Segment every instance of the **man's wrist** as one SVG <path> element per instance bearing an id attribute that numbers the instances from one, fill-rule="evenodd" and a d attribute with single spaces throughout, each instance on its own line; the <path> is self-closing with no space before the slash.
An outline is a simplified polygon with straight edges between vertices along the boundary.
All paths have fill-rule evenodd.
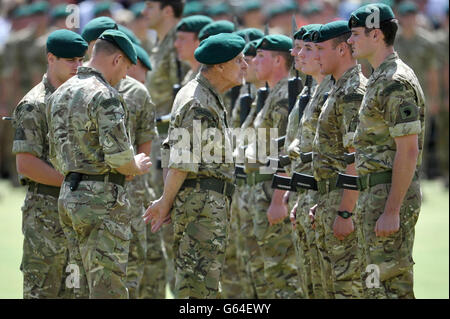
<path id="1" fill-rule="evenodd" d="M 342 217 L 343 219 L 347 219 L 353 216 L 353 213 L 350 212 L 346 210 L 340 210 L 337 212 L 338 216 Z"/>

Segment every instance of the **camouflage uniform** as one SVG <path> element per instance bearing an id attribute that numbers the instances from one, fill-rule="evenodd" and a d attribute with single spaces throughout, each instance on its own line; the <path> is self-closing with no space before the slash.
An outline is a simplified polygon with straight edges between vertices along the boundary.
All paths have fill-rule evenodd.
<path id="1" fill-rule="evenodd" d="M 115 169 L 133 160 L 134 152 L 126 127 L 126 106 L 118 92 L 112 88 L 98 71 L 89 67 L 79 67 L 77 74 L 59 87 L 49 99 L 47 110 L 47 119 L 50 124 L 49 129 L 50 160 L 58 171 L 65 175 L 71 172 L 93 175 L 116 173 Z M 125 188 L 117 183 L 110 182 L 107 174 L 103 181 L 80 180 L 77 190 L 72 191 L 66 179 L 62 185 L 58 205 L 61 223 L 68 241 L 71 264 L 76 264 L 80 271 L 80 288 L 73 290 L 78 298 L 128 298 L 128 290 L 126 284 L 126 273 L 131 235 L 129 205 Z"/>
<path id="2" fill-rule="evenodd" d="M 396 149 L 395 138 L 407 135 L 418 134 L 419 147 L 420 151 L 417 164 L 416 175 L 421 162 L 424 139 L 425 111 L 424 96 L 418 80 L 411 68 L 400 60 L 397 53 L 393 53 L 377 68 L 369 79 L 365 96 L 359 114 L 359 123 L 354 138 L 354 145 L 356 149 L 356 155 L 355 160 L 358 176 L 392 170 Z M 359 222 L 358 240 L 363 252 L 363 271 L 369 264 L 376 264 L 380 270 L 380 287 L 367 289 L 365 284 L 365 297 L 374 298 L 414 298 L 413 287 L 413 262 L 412 253 L 414 238 L 414 228 L 419 214 L 421 202 L 421 194 L 419 182 L 416 178 L 411 184 L 406 194 L 400 210 L 400 230 L 387 237 L 376 237 L 374 229 L 376 222 L 384 210 L 391 184 L 380 184 L 367 189 L 360 192 L 356 210 Z M 363 273 L 363 283 L 365 283 L 368 273 Z"/>
<path id="3" fill-rule="evenodd" d="M 345 72 L 333 86 L 319 116 L 316 133 L 313 143 L 313 168 L 314 176 L 317 181 L 319 190 L 316 213 L 316 241 L 319 251 L 322 270 L 327 282 L 323 284 L 330 298 L 356 298 L 361 297 L 361 286 L 357 255 L 358 249 L 356 234 L 356 229 L 342 241 L 334 237 L 333 226 L 342 197 L 342 190 L 322 187 L 318 184 L 324 183 L 334 186 L 336 182 L 337 172 L 344 173 L 347 166 L 344 155 L 353 145 L 352 140 L 356 129 L 358 112 L 365 90 L 367 80 L 362 74 L 360 65 L 356 65 Z"/>
<path id="4" fill-rule="evenodd" d="M 56 192 L 53 194 L 37 191 L 36 183 L 22 176 L 22 184 L 34 184 L 34 188 L 29 188 L 22 209 L 23 215 L 22 230 L 24 237 L 22 262 L 21 267 L 24 276 L 23 285 L 23 299 L 38 298 L 70 298 L 70 293 L 65 287 L 65 270 L 68 260 L 67 242 L 60 224 L 57 206 L 59 187 L 50 187 Z M 42 81 L 23 98 L 15 109 L 14 116 L 16 131 L 12 150 L 13 154 L 22 153 L 29 153 L 50 165 L 48 158 L 47 123 L 45 115 L 46 100 L 55 89 L 44 74 Z"/>
<path id="5" fill-rule="evenodd" d="M 193 80 L 199 72 L 199 70 L 195 71 L 194 72 L 191 68 L 186 74 L 183 79 L 181 83 L 181 87 L 182 86 L 186 85 L 189 81 Z"/>
<path id="6" fill-rule="evenodd" d="M 139 289 L 139 285 L 143 275 L 147 251 L 147 241 L 146 226 L 142 217 L 146 206 L 148 206 L 150 196 L 147 176 L 135 176 L 132 181 L 127 182 L 125 186 L 130 204 L 131 224 L 131 228 L 132 236 L 130 244 L 128 265 L 127 270 L 127 284 L 130 298 L 137 298 Z M 128 76 L 119 82 L 117 89 L 122 96 L 129 110 L 127 127 L 130 133 L 130 139 L 136 154 L 140 145 L 151 141 L 156 137 L 155 122 L 155 113 L 153 104 L 145 86 L 131 77 Z M 159 291 L 154 297 L 165 298 L 165 286 L 160 283 L 160 278 L 153 277 L 154 281 L 151 287 L 153 291 Z M 152 250 L 152 254 L 158 254 L 161 261 L 163 258 L 159 236 L 153 234 L 154 239 L 148 241 L 153 243 Z M 157 290 L 155 287 L 161 287 Z"/>
<path id="7" fill-rule="evenodd" d="M 184 64 L 181 64 L 182 67 L 181 78 L 178 77 L 177 70 L 177 59 L 174 44 L 176 32 L 175 26 L 159 44 L 154 46 L 149 54 L 151 63 L 153 69 L 148 74 L 146 84 L 148 90 L 152 97 L 156 112 L 156 117 L 168 114 L 171 111 L 174 98 L 173 93 L 173 85 L 179 83 L 182 79 L 187 70 Z M 159 265 L 166 270 L 166 281 L 173 285 L 173 271 L 174 265 L 172 264 L 173 256 L 172 246 L 173 240 L 173 232 L 172 225 L 165 225 L 158 234 L 163 243 L 167 258 L 163 261 L 161 260 L 157 261 L 154 255 L 148 256 L 147 263 L 154 263 L 146 266 L 154 269 L 155 263 L 161 264 Z M 167 136 L 167 131 L 158 128 L 159 138 L 154 140 L 152 144 L 151 155 L 152 163 L 151 172 L 149 176 L 149 180 L 150 187 L 152 187 L 157 198 L 161 197 L 163 190 L 163 182 L 162 169 L 158 169 L 157 160 L 161 155 L 161 144 Z M 152 272 L 145 271 L 142 284 L 147 287 L 154 281 Z M 147 227 L 147 239 L 155 238 L 155 235 L 151 233 L 151 227 Z M 153 296 L 143 292 L 142 298 L 150 298 Z M 150 241 L 147 245 L 151 246 L 155 244 Z"/>
<path id="8" fill-rule="evenodd" d="M 234 108 L 233 109 L 231 115 L 231 126 L 234 127 L 241 127 L 240 122 L 240 106 L 239 101 L 241 96 L 247 94 L 248 94 L 248 84 L 246 84 L 241 87 L 239 97 Z M 254 103 L 256 100 L 256 95 L 257 89 L 254 84 L 250 84 L 250 95 L 252 96 Z M 255 103 L 251 104 L 256 106 L 256 104 Z M 252 111 L 255 112 L 256 109 Z M 254 119 L 254 115 L 252 118 Z"/>
<path id="9" fill-rule="evenodd" d="M 269 227 L 267 212 L 271 202 L 274 191 L 271 187 L 271 180 L 260 182 L 252 186 L 252 193 L 249 199 L 250 212 L 253 220 L 253 230 L 264 259 L 264 283 L 256 282 L 257 298 L 297 298 L 296 290 L 298 285 L 297 269 L 295 254 L 291 236 L 291 224 L 289 218 L 285 218 L 282 222 Z M 263 108 L 257 115 L 254 121 L 254 129 L 266 128 L 266 150 L 269 154 L 270 133 L 269 128 L 278 128 L 278 135 L 283 136 L 286 132 L 288 116 L 288 101 L 287 78 L 281 80 L 271 89 Z M 259 164 L 249 164 L 246 159 L 246 174 L 259 171 Z M 250 144 L 248 150 L 249 154 L 248 158 L 256 158 L 256 148 Z M 251 269 L 257 271 L 258 264 L 253 264 Z"/>
<path id="10" fill-rule="evenodd" d="M 296 231 L 294 231 L 298 244 L 296 248 L 299 272 L 304 293 L 306 298 L 313 298 L 322 299 L 326 297 L 325 291 L 323 285 L 323 281 L 318 252 L 315 237 L 315 232 L 312 228 L 309 216 L 309 210 L 317 201 L 318 196 L 317 192 L 305 189 L 297 191 L 298 205 L 296 216 Z M 305 153 L 312 152 L 312 146 L 316 131 L 318 119 L 323 105 L 332 86 L 331 77 L 327 75 L 319 85 L 315 84 L 311 89 L 311 96 L 310 100 L 306 106 L 293 142 L 289 144 L 286 151 L 293 159 L 291 166 L 291 171 L 304 174 L 313 175 L 312 162 L 307 163 L 303 163 L 300 158 L 300 153 Z M 294 118 L 297 122 L 299 122 L 298 118 Z M 298 108 L 298 102 L 295 107 Z"/>
<path id="11" fill-rule="evenodd" d="M 172 206 L 171 215 L 174 231 L 175 273 L 175 298 L 217 298 L 219 291 L 219 282 L 224 262 L 230 215 L 230 197 L 210 190 L 189 187 L 185 187 L 179 191 Z M 186 146 L 180 146 L 177 141 L 167 139 L 170 149 L 169 168 L 176 169 L 187 172 L 186 180 L 202 178 L 213 178 L 218 180 L 231 182 L 234 171 L 234 163 L 226 163 L 224 155 L 227 148 L 231 150 L 231 137 L 228 131 L 227 114 L 221 97 L 204 76 L 200 73 L 196 78 L 181 89 L 175 100 L 174 107 L 177 111 L 172 114 L 169 130 L 169 136 L 174 129 L 185 128 L 194 139 L 194 120 L 200 121 L 201 133 L 208 128 L 217 128 L 221 134 L 221 163 L 206 163 L 203 159 L 197 158 L 197 154 L 192 154 L 192 141 Z M 190 162 L 177 163 L 173 156 L 181 153 L 195 155 Z M 202 149 L 210 139 L 201 142 Z"/>

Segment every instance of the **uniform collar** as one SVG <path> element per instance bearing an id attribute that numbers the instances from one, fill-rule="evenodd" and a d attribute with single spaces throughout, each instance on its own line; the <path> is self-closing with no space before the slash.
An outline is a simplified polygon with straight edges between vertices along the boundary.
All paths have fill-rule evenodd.
<path id="1" fill-rule="evenodd" d="M 107 84 L 110 85 L 108 81 L 106 81 L 106 80 L 101 72 L 94 68 L 85 66 L 79 66 L 77 70 L 77 75 L 87 75 L 91 74 L 96 76 L 98 77 Z"/>
<path id="2" fill-rule="evenodd" d="M 55 88 L 50 82 L 48 78 L 47 73 L 46 72 L 43 76 L 42 81 L 46 90 L 47 90 L 51 93 L 52 93 L 56 90 Z"/>
<path id="3" fill-rule="evenodd" d="M 214 88 L 206 77 L 205 78 L 201 72 L 199 72 L 196 76 L 196 80 L 202 85 L 208 89 L 218 100 L 222 108 L 225 109 L 225 105 L 222 98 L 221 94 L 219 94 L 215 88 Z"/>
<path id="4" fill-rule="evenodd" d="M 380 71 L 381 73 L 383 69 L 384 70 L 386 65 L 391 63 L 398 59 L 398 54 L 395 50 L 394 52 L 387 56 L 383 62 L 379 65 L 377 69 L 375 69 L 371 76 L 371 77 L 375 77 L 377 76 Z"/>
<path id="5" fill-rule="evenodd" d="M 345 72 L 344 73 L 335 84 L 336 87 L 340 87 L 354 74 L 361 72 L 361 66 L 362 65 L 358 64 L 349 69 Z"/>

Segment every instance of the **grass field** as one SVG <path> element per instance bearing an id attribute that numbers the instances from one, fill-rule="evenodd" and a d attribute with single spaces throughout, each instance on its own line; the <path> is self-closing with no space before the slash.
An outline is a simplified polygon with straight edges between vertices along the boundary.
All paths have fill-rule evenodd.
<path id="1" fill-rule="evenodd" d="M 415 294 L 417 298 L 449 298 L 449 192 L 443 188 L 438 181 L 424 181 L 422 190 L 424 199 L 420 216 L 416 228 L 416 235 L 414 251 L 415 269 Z M 25 192 L 23 188 L 12 188 L 7 181 L 0 179 L 0 298 L 22 298 L 22 275 L 19 269 L 22 252 L 21 213 L 20 208 L 23 202 Z"/>

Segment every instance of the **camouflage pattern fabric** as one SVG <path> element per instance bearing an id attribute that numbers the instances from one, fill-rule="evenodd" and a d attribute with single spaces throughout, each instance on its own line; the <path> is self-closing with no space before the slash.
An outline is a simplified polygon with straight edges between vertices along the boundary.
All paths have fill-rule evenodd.
<path id="1" fill-rule="evenodd" d="M 175 298 L 217 298 L 219 291 L 219 283 L 224 261 L 230 214 L 230 198 L 218 193 L 199 189 L 185 188 L 178 193 L 171 211 L 174 233 L 175 273 Z M 172 114 L 169 129 L 169 137 L 175 129 L 182 128 L 186 129 L 190 138 L 189 143 L 184 144 L 172 139 L 166 139 L 170 150 L 169 169 L 176 169 L 187 172 L 187 179 L 210 177 L 225 181 L 231 182 L 234 172 L 234 163 L 227 163 L 225 156 L 226 149 L 231 150 L 231 134 L 225 129 L 229 128 L 226 110 L 222 98 L 204 76 L 200 73 L 196 78 L 181 89 L 177 95 L 174 104 L 176 112 Z M 193 150 L 195 140 L 209 128 L 215 128 L 221 133 L 219 142 L 210 133 L 207 140 L 198 141 L 203 149 L 211 142 L 220 143 L 220 153 L 215 153 L 219 163 L 209 163 Z M 176 160 L 176 155 L 189 155 L 188 162 Z M 198 131 L 194 126 L 199 123 Z"/>
<path id="2" fill-rule="evenodd" d="M 70 172 L 78 172 L 91 175 L 112 172 L 117 168 L 133 160 L 134 152 L 126 127 L 127 122 L 125 104 L 116 90 L 112 88 L 99 72 L 90 67 L 79 67 L 77 75 L 71 78 L 58 88 L 50 98 L 47 107 L 47 117 L 49 125 L 50 160 L 58 170 L 65 175 Z M 126 273 L 131 235 L 130 225 L 131 219 L 126 191 L 122 186 L 111 183 L 105 178 L 105 182 L 81 181 L 77 190 L 71 192 L 68 181 L 63 183 L 58 203 L 58 208 L 63 229 L 68 241 L 71 262 L 76 264 L 80 270 L 80 288 L 75 290 L 76 297 L 85 298 L 128 298 L 128 290 L 126 286 Z M 79 94 L 87 91 L 91 94 Z"/>
<path id="3" fill-rule="evenodd" d="M 189 70 L 186 74 L 181 82 L 181 86 L 183 86 L 187 84 L 187 83 L 195 78 L 199 72 L 199 70 L 195 71 L 191 69 L 189 69 Z"/>
<path id="4" fill-rule="evenodd" d="M 362 74 L 360 65 L 356 65 L 345 72 L 333 86 L 319 116 L 316 133 L 313 143 L 313 168 L 314 176 L 318 181 L 335 177 L 338 172 L 344 173 L 347 166 L 343 155 L 353 146 L 353 138 L 357 123 L 359 110 L 365 91 L 367 80 Z M 361 297 L 362 289 L 360 279 L 360 273 L 357 260 L 358 248 L 356 236 L 354 232 L 341 241 L 334 236 L 333 229 L 333 223 L 336 217 L 342 196 L 342 191 L 333 191 L 329 193 L 318 196 L 318 206 L 316 212 L 317 223 L 316 228 L 316 239 L 321 258 L 322 271 L 327 282 L 323 283 L 326 288 L 329 297 L 338 299 L 345 298 L 356 298 Z"/>
<path id="5" fill-rule="evenodd" d="M 358 175 L 365 175 L 370 173 L 387 171 L 392 169 L 396 151 L 395 137 L 417 134 L 419 143 L 419 153 L 416 171 L 416 176 L 420 166 L 424 140 L 425 122 L 425 104 L 424 95 L 418 80 L 411 68 L 401 61 L 396 52 L 385 59 L 369 79 L 366 93 L 359 114 L 359 122 L 354 139 L 354 143 L 356 150 L 355 162 Z M 378 265 L 380 270 L 380 289 L 366 289 L 364 296 L 374 298 L 413 298 L 413 267 L 412 250 L 414 239 L 414 228 L 420 210 L 421 200 L 420 187 L 418 181 L 412 181 L 400 210 L 400 230 L 391 236 L 381 238 L 375 237 L 374 229 L 375 223 L 383 211 L 389 194 L 390 184 L 381 184 L 360 192 L 356 212 L 361 220 L 361 229 L 358 234 L 364 257 L 362 270 L 372 263 Z"/>
<path id="6" fill-rule="evenodd" d="M 70 292 L 65 285 L 65 271 L 68 261 L 67 241 L 60 225 L 57 207 L 57 198 L 50 195 L 43 195 L 28 190 L 22 210 L 23 215 L 22 228 L 24 239 L 21 269 L 24 275 L 23 286 L 23 299 L 38 298 L 70 298 Z M 14 121 L 16 132 L 12 150 L 13 154 L 22 153 L 30 153 L 48 164 L 47 124 L 45 114 L 46 101 L 48 97 L 55 89 L 49 82 L 45 74 L 42 81 L 27 94 L 20 102 L 14 112 Z M 30 180 L 22 176 L 23 182 L 30 182 Z"/>

